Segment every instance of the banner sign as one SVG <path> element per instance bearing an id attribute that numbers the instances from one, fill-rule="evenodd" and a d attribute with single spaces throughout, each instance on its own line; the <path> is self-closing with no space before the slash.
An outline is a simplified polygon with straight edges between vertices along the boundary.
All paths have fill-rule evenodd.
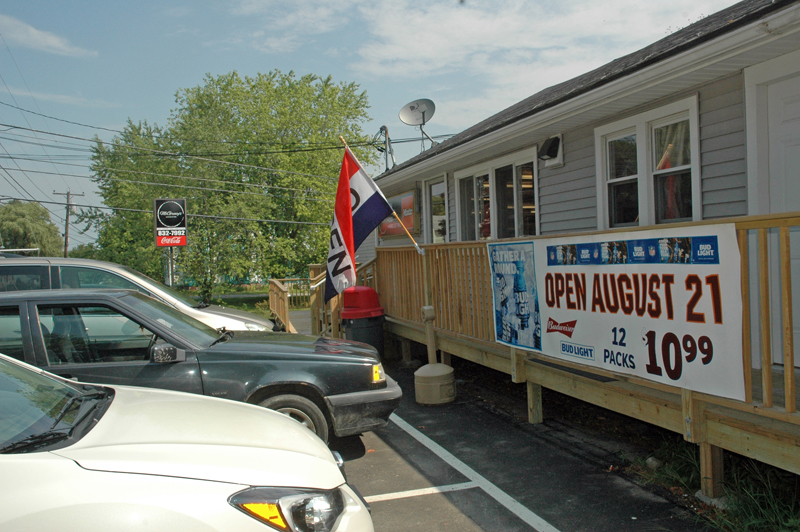
<path id="1" fill-rule="evenodd" d="M 403 226 L 412 234 L 419 234 L 419 229 L 416 222 L 418 218 L 418 213 L 416 209 L 416 195 L 414 190 L 386 199 L 402 220 L 402 226 L 393 215 L 385 218 L 380 225 L 378 233 L 380 238 L 395 236 L 407 236 Z"/>
<path id="2" fill-rule="evenodd" d="M 187 227 L 186 210 L 186 199 L 154 199 L 154 211 L 156 244 L 158 247 L 181 246 L 186 246 L 186 231 Z"/>
<path id="3" fill-rule="evenodd" d="M 733 224 L 624 233 L 600 235 L 487 244 L 491 270 L 497 341 L 506 345 L 538 351 L 549 356 L 709 394 L 744 400 L 743 358 L 741 341 L 742 313 L 739 249 Z"/>

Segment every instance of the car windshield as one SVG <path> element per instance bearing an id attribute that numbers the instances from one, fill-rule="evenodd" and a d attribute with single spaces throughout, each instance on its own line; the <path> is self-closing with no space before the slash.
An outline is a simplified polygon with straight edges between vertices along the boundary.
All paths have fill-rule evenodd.
<path id="1" fill-rule="evenodd" d="M 63 382 L 0 357 L 0 448 L 4 448 L 14 443 L 50 431 L 56 423 L 68 427 L 74 423 L 79 412 L 78 408 L 66 410 L 65 406 L 73 399 L 82 395 L 82 391 Z"/>
<path id="2" fill-rule="evenodd" d="M 200 301 L 199 298 L 193 298 L 172 288 L 137 271 L 125 266 L 121 266 L 128 274 L 131 277 L 158 287 L 162 291 L 168 294 L 172 297 L 186 305 L 192 307 L 196 307 L 200 305 Z"/>
<path id="3" fill-rule="evenodd" d="M 138 292 L 133 292 L 122 297 L 123 301 L 143 314 L 160 323 L 172 331 L 177 335 L 198 346 L 208 346 L 219 338 L 219 333 L 211 327 L 177 310 Z"/>

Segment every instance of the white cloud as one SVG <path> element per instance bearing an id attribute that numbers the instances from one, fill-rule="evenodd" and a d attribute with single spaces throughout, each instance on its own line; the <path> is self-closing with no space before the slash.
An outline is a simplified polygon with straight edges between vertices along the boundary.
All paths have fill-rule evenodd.
<path id="1" fill-rule="evenodd" d="M 0 14 L 0 33 L 9 45 L 13 44 L 63 56 L 78 57 L 93 57 L 99 54 L 95 51 L 88 50 L 72 45 L 65 39 L 49 32 L 39 30 L 27 24 L 12 17 Z"/>
<path id="2" fill-rule="evenodd" d="M 324 50 L 343 50 L 343 36 L 358 34 L 359 41 L 349 68 L 360 78 L 388 82 L 413 79 L 418 86 L 431 88 L 445 81 L 452 89 L 436 91 L 437 123 L 457 130 L 465 128 L 538 91 L 584 73 L 665 37 L 668 33 L 733 4 L 735 0 L 675 0 L 657 3 L 638 0 L 564 0 L 557 2 L 545 0 L 434 0 L 423 2 L 408 0 L 297 0 L 291 3 L 280 0 L 240 0 L 233 13 L 258 21 L 259 29 L 248 36 L 251 46 L 268 53 L 289 53 L 308 43 L 324 40 Z M 454 84 L 451 79 L 465 80 L 464 84 Z"/>
<path id="3" fill-rule="evenodd" d="M 359 49 L 360 60 L 352 66 L 359 74 L 372 77 L 406 78 L 413 76 L 423 87 L 439 76 L 459 73 L 473 85 L 456 87 L 450 92 L 437 95 L 437 122 L 459 131 L 543 89 L 582 74 L 667 36 L 669 30 L 673 31 L 732 4 L 732 0 L 707 0 L 700 7 L 695 0 L 675 0 L 669 3 L 642 2 L 638 0 L 574 1 L 555 2 L 511 0 L 466 0 L 463 5 L 451 0 L 423 3 L 406 0 L 386 0 L 362 5 L 360 11 L 371 36 Z"/>
<path id="4" fill-rule="evenodd" d="M 348 23 L 348 15 L 359 0 L 322 1 L 316 0 L 296 0 L 292 2 L 286 2 L 282 0 L 242 0 L 233 9 L 233 14 L 251 18 L 256 17 L 263 29 L 250 33 L 249 41 L 254 48 L 269 53 L 286 53 L 295 51 L 311 38 L 340 29 Z"/>

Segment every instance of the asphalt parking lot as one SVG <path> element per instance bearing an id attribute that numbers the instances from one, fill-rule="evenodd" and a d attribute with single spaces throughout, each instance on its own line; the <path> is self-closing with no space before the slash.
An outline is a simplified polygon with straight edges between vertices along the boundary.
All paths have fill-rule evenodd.
<path id="1" fill-rule="evenodd" d="M 521 424 L 488 410 L 469 397 L 459 397 L 452 404 L 425 407 L 416 403 L 413 386 L 413 369 L 388 366 L 388 371 L 404 389 L 404 399 L 388 426 L 378 431 L 337 441 L 332 444 L 345 458 L 348 479 L 370 503 L 377 532 L 396 532 L 412 530 L 435 530 L 439 532 L 503 531 L 578 532 L 663 531 L 684 532 L 705 530 L 688 511 L 656 495 L 609 469 L 618 459 L 622 444 L 582 433 L 551 420 L 541 425 Z"/>

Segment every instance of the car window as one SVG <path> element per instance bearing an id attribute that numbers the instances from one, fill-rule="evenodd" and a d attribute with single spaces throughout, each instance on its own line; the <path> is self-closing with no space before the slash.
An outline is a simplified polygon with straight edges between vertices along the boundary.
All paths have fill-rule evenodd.
<path id="1" fill-rule="evenodd" d="M 149 293 L 138 285 L 116 274 L 98 269 L 92 268 L 69 266 L 62 266 L 60 270 L 61 272 L 61 288 L 116 288 L 136 290 L 145 293 Z"/>
<path id="2" fill-rule="evenodd" d="M 24 353 L 19 309 L 18 305 L 13 307 L 0 307 L 0 353 L 24 361 Z"/>
<path id="3" fill-rule="evenodd" d="M 40 306 L 38 310 L 40 325 L 47 350 L 48 363 L 52 365 L 133 362 L 149 361 L 149 348 L 160 340 L 159 336 L 144 326 L 113 309 L 103 306 L 68 305 L 70 306 Z"/>
<path id="4" fill-rule="evenodd" d="M 219 334 L 216 330 L 201 322 L 183 313 L 152 298 L 138 294 L 123 295 L 124 301 L 139 312 L 158 322 L 179 336 L 199 346 L 207 346 L 218 338 Z"/>
<path id="5" fill-rule="evenodd" d="M 120 267 L 125 270 L 130 277 L 143 280 L 146 283 L 156 286 L 158 290 L 169 295 L 188 306 L 195 307 L 200 303 L 199 298 L 194 298 L 166 285 L 143 274 L 125 266 Z"/>
<path id="6" fill-rule="evenodd" d="M 24 266 L 16 265 L 10 266 L 0 266 L 0 292 L 8 291 L 50 289 L 50 286 L 47 266 L 39 265 L 28 265 Z"/>

